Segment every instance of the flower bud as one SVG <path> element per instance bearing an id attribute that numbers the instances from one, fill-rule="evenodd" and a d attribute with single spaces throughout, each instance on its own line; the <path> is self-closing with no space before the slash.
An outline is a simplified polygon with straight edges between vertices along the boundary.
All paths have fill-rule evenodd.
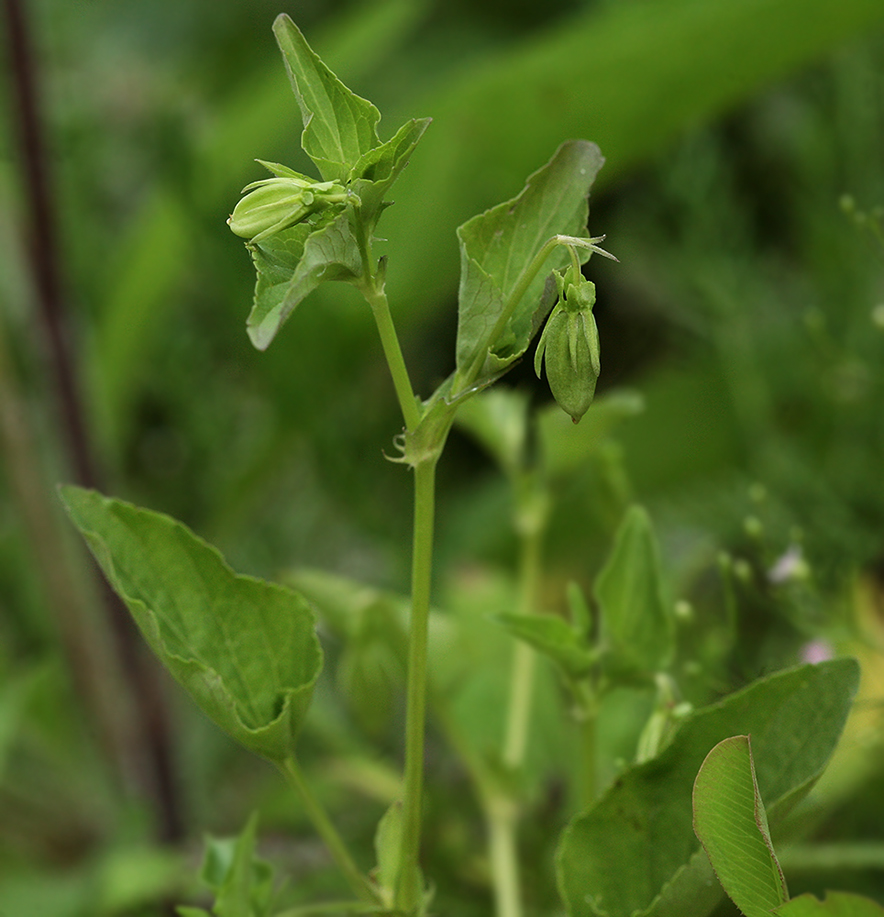
<path id="1" fill-rule="evenodd" d="M 247 192 L 237 204 L 227 222 L 234 233 L 255 243 L 300 222 L 313 213 L 331 204 L 345 201 L 347 196 L 345 188 L 336 182 L 314 182 L 300 177 L 278 176 L 249 184 L 242 191 Z"/>
<path id="2" fill-rule="evenodd" d="M 545 360 L 547 379 L 556 402 L 577 423 L 589 407 L 593 399 L 600 368 L 600 353 L 598 333 L 592 310 L 595 300 L 595 285 L 582 279 L 577 283 L 567 283 L 567 276 L 560 284 L 560 290 L 564 287 L 564 299 L 556 306 L 546 324 L 535 354 L 535 372 L 540 376 L 541 363 Z"/>

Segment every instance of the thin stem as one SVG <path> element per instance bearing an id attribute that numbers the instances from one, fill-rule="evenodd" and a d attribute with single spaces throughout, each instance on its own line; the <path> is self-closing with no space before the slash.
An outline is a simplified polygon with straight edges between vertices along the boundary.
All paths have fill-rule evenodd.
<path id="1" fill-rule="evenodd" d="M 520 812 L 518 802 L 510 796 L 485 799 L 485 808 L 489 831 L 489 847 L 497 917 L 521 917 L 522 907 L 516 830 Z M 504 764 L 512 771 L 517 771 L 524 762 L 530 722 L 536 660 L 535 651 L 526 643 L 518 640 L 514 646 L 506 729 L 502 756 Z M 519 609 L 522 614 L 529 614 L 535 609 L 540 572 L 542 537 L 544 527 L 543 512 L 538 515 L 530 510 L 536 495 L 532 493 L 529 499 L 529 511 L 525 514 L 525 505 L 518 508 L 516 525 L 521 537 Z"/>
<path id="2" fill-rule="evenodd" d="M 373 280 L 362 287 L 363 296 L 371 307 L 407 430 L 414 430 L 421 420 L 421 411 L 414 393 L 391 315 L 387 298 L 383 288 Z"/>
<path id="3" fill-rule="evenodd" d="M 579 792 L 581 809 L 586 809 L 595 801 L 597 793 L 596 741 L 597 723 L 597 716 L 595 711 L 590 711 L 580 726 L 580 740 L 581 744 Z"/>
<path id="4" fill-rule="evenodd" d="M 420 903 L 421 893 L 418 864 L 421 828 L 424 744 L 426 705 L 428 628 L 430 601 L 435 501 L 435 474 L 436 460 L 417 464 L 414 470 L 415 493 L 412 568 L 412 604 L 410 624 L 407 690 L 405 766 L 403 802 L 403 827 L 399 874 L 395 897 L 397 907 L 409 914 L 414 912 Z"/>
<path id="5" fill-rule="evenodd" d="M 486 807 L 489 832 L 489 850 L 495 893 L 495 910 L 497 917 L 521 917 L 522 909 L 520 890 L 518 853 L 516 843 L 516 826 L 519 812 L 516 804 L 511 798 L 498 796 L 487 801 Z"/>
<path id="6" fill-rule="evenodd" d="M 517 641 L 514 648 L 507 725 L 503 756 L 504 763 L 513 770 L 522 766 L 526 749 L 533 691 L 533 680 L 536 654 L 529 645 L 521 641 Z M 537 527 L 522 534 L 521 543 L 519 607 L 522 614 L 531 613 L 535 607 L 539 580 L 542 540 L 541 528 Z"/>
<path id="7" fill-rule="evenodd" d="M 309 818 L 326 845 L 335 862 L 345 877 L 352 891 L 360 900 L 373 904 L 378 903 L 378 899 L 370 883 L 354 862 L 343 840 L 320 802 L 310 789 L 294 756 L 289 756 L 278 767 L 288 782 L 298 792 Z"/>

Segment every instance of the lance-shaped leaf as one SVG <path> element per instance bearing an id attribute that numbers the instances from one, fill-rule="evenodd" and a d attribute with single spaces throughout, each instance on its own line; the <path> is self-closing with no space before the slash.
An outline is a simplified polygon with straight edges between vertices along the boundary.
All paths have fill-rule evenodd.
<path id="1" fill-rule="evenodd" d="M 524 189 L 518 196 L 473 218 L 458 229 L 461 257 L 461 269 L 456 359 L 458 371 L 466 375 L 477 359 L 485 360 L 490 350 L 497 358 L 484 374 L 499 372 L 525 352 L 539 324 L 536 315 L 550 272 L 555 268 L 563 268 L 570 259 L 565 248 L 557 246 L 525 290 L 511 318 L 494 341 L 491 337 L 507 302 L 523 278 L 523 272 L 548 241 L 556 234 L 583 236 L 586 231 L 589 189 L 604 161 L 598 146 L 586 141 L 569 141 L 561 145 L 548 163 L 530 176 Z M 585 260 L 589 253 L 581 250 L 579 257 Z M 553 306 L 554 296 L 546 304 L 547 309 Z"/>
<path id="2" fill-rule="evenodd" d="M 661 563 L 652 524 L 645 510 L 639 506 L 632 506 L 626 513 L 617 532 L 611 555 L 594 583 L 594 593 L 599 605 L 602 635 L 612 673 L 633 676 L 652 675 L 670 660 L 674 639 L 674 622 L 671 610 L 663 596 Z"/>
<path id="3" fill-rule="evenodd" d="M 777 917 L 884 917 L 884 909 L 875 901 L 856 894 L 830 891 L 826 893 L 825 900 L 821 901 L 810 894 L 804 894 L 790 900 L 782 905 L 774 912 Z"/>
<path id="4" fill-rule="evenodd" d="M 502 613 L 492 616 L 514 636 L 524 641 L 540 652 L 552 659 L 568 679 L 579 679 L 587 675 L 597 659 L 597 655 L 587 644 L 584 638 L 562 618 L 555 615 Z"/>
<path id="5" fill-rule="evenodd" d="M 300 302 L 321 283 L 327 281 L 352 281 L 361 275 L 362 267 L 360 251 L 351 231 L 349 215 L 345 209 L 320 229 L 297 226 L 288 231 L 250 247 L 257 274 L 254 303 L 247 321 L 247 330 L 253 345 L 261 351 L 267 347 Z"/>
<path id="6" fill-rule="evenodd" d="M 694 829 L 724 890 L 746 917 L 769 917 L 771 911 L 789 899 L 786 883 L 772 844 L 765 809 L 758 787 L 749 736 L 736 736 L 724 740 L 714 747 L 704 761 L 696 778 L 693 793 Z"/>
<path id="7" fill-rule="evenodd" d="M 692 826 L 692 793 L 695 777 L 711 747 L 732 735 L 751 734 L 756 757 L 758 785 L 773 825 L 812 785 L 830 757 L 845 722 L 858 683 L 859 669 L 854 659 L 841 659 L 815 665 L 801 666 L 761 679 L 719 702 L 688 715 L 670 743 L 656 758 L 626 770 L 592 808 L 574 818 L 564 833 L 557 852 L 558 887 L 571 917 L 705 917 L 714 907 L 722 894 Z"/>
<path id="8" fill-rule="evenodd" d="M 321 668 L 322 655 L 309 605 L 296 593 L 284 587 L 234 573 L 218 552 L 180 523 L 167 516 L 68 485 L 60 491 L 72 519 L 81 532 L 112 586 L 124 601 L 150 647 L 201 708 L 222 729 L 253 752 L 277 763 L 290 756 L 311 700 L 314 684 Z"/>
<path id="9" fill-rule="evenodd" d="M 239 837 L 221 839 L 209 837 L 200 876 L 204 883 L 214 892 L 216 900 L 212 910 L 215 917 L 268 917 L 273 896 L 273 870 L 271 865 L 256 856 L 258 815 L 253 812 Z M 178 908 L 183 917 L 188 917 L 185 910 Z"/>
<path id="10" fill-rule="evenodd" d="M 324 179 L 346 181 L 353 166 L 368 152 L 380 144 L 375 128 L 381 116 L 372 103 L 354 94 L 329 70 L 308 44 L 302 33 L 287 15 L 281 13 L 274 22 L 273 30 L 282 53 L 293 89 L 298 101 L 303 120 L 302 147 L 316 165 Z"/>

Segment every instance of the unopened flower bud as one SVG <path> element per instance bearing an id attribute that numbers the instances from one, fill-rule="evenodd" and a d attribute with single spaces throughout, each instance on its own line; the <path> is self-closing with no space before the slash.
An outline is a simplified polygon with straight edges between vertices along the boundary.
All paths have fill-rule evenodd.
<path id="1" fill-rule="evenodd" d="M 600 368 L 600 352 L 598 332 L 592 310 L 595 300 L 595 284 L 581 278 L 575 283 L 570 281 L 570 271 L 563 277 L 556 275 L 562 297 L 548 320 L 535 353 L 535 371 L 540 377 L 541 365 L 545 358 L 546 372 L 551 391 L 557 403 L 577 423 L 589 407 L 593 399 Z"/>
<path id="2" fill-rule="evenodd" d="M 315 212 L 334 203 L 341 203 L 347 199 L 347 191 L 337 182 L 314 182 L 294 172 L 250 183 L 243 190 L 245 196 L 241 198 L 227 222 L 234 233 L 253 242 L 257 242 L 296 224 Z"/>

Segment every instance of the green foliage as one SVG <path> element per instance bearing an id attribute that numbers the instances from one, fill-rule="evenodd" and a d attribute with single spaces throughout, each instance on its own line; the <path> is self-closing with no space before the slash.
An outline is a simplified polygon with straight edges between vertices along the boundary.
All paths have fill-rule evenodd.
<path id="1" fill-rule="evenodd" d="M 426 874 L 439 914 L 549 914 L 561 910 L 549 865 L 560 826 L 578 811 L 559 848 L 559 880 L 572 913 L 638 914 L 701 914 L 719 891 L 688 823 L 686 789 L 713 743 L 751 728 L 758 782 L 738 740 L 705 758 L 700 777 L 730 772 L 732 782 L 711 781 L 699 831 L 709 846 L 733 829 L 760 866 L 773 861 L 760 793 L 776 827 L 825 762 L 853 686 L 849 662 L 756 683 L 752 709 L 727 691 L 794 662 L 810 639 L 815 652 L 852 652 L 852 616 L 874 623 L 881 524 L 881 274 L 831 203 L 852 190 L 879 232 L 879 51 L 870 37 L 792 83 L 772 85 L 881 19 L 880 4 L 759 0 L 725 9 L 694 0 L 608 4 L 507 8 L 388 1 L 301 11 L 322 59 L 285 16 L 274 27 L 302 117 L 302 154 L 291 154 L 291 96 L 250 27 L 277 10 L 158 6 L 162 45 L 132 7 L 86 12 L 48 0 L 53 25 L 45 51 L 60 161 L 59 197 L 75 301 L 96 306 L 72 325 L 87 328 L 90 406 L 114 487 L 171 510 L 219 543 L 238 568 L 264 572 L 322 562 L 344 575 L 299 571 L 290 590 L 235 575 L 207 545 L 167 517 L 71 489 L 69 506 L 158 656 L 226 734 L 278 765 L 301 799 L 273 795 L 271 771 L 246 759 L 186 705 L 175 717 L 192 823 L 238 824 L 256 803 L 273 812 L 273 858 L 305 864 L 274 904 L 253 821 L 236 842 L 212 842 L 217 915 L 426 912 Z M 115 791 L 82 728 L 75 641 L 71 680 L 29 680 L 29 671 L 63 671 L 14 513 L 4 512 L 0 673 L 0 912 L 113 916 L 181 893 L 179 853 L 127 845 L 149 822 Z M 593 206 L 625 264 L 586 281 L 585 198 L 602 158 L 592 143 L 568 141 L 515 198 L 500 205 L 566 136 L 599 140 L 610 163 Z M 416 480 L 415 599 L 407 598 L 401 475 L 381 459 L 379 442 L 404 425 L 400 446 Z M 248 336 L 262 350 L 296 311 L 290 334 L 258 359 L 234 335 L 246 296 L 242 259 L 218 218 L 246 184 L 230 224 L 244 239 L 258 274 Z M 858 786 L 877 739 L 853 728 L 835 782 L 871 822 L 881 797 Z M 432 523 L 432 475 L 454 421 L 494 459 L 503 481 L 457 436 L 439 471 L 440 513 Z M 823 902 L 800 896 L 777 909 L 871 914 L 871 901 L 833 893 Z M 851 831 L 828 784 L 790 831 L 828 815 L 827 834 Z M 557 406 L 537 404 L 529 348 L 537 335 Z M 10 332 L 25 317 L 14 245 L 7 246 Z M 404 418 L 399 422 L 367 332 L 374 317 Z M 772 885 L 737 877 L 737 900 L 781 900 Z M 403 125 L 384 143 L 376 106 L 348 90 L 326 63 Z M 427 747 L 415 739 L 415 687 L 427 678 Z M 832 861 L 857 865 L 876 855 L 859 840 Z M 311 819 L 335 862 L 296 836 Z M 876 894 L 875 878 L 854 868 L 835 878 Z M 37 380 L 36 363 L 15 338 L 16 371 Z M 456 348 L 453 342 L 458 222 L 462 272 Z M 255 154 L 294 164 L 266 163 L 275 177 L 252 183 Z M 415 649 L 426 614 L 428 673 Z M 569 318 L 564 270 L 581 296 Z M 0 197 L 15 206 L 19 192 L 2 174 Z M 735 863 L 725 852 L 716 868 L 726 886 Z M 427 762 L 427 781 L 415 789 L 415 762 Z M 790 774 L 784 750 L 791 741 L 800 764 Z M 509 370 L 515 387 L 487 387 Z M 385 306 L 390 292 L 402 348 Z M 437 538 L 432 579 L 427 534 Z"/>
<path id="2" fill-rule="evenodd" d="M 226 839 L 208 838 L 205 855 L 201 871 L 201 879 L 213 892 L 216 900 L 210 913 L 216 917 L 268 917 L 271 912 L 271 905 L 274 894 L 272 869 L 270 865 L 256 856 L 256 846 L 258 819 L 254 813 L 238 837 Z M 209 912 L 199 908 L 183 906 L 176 909 L 179 917 L 208 917 Z"/>
<path id="3" fill-rule="evenodd" d="M 636 505 L 628 511 L 618 531 L 610 558 L 596 579 L 594 591 L 599 604 L 602 638 L 611 668 L 626 673 L 646 673 L 661 670 L 670 661 L 673 649 L 674 623 L 671 608 L 664 597 L 659 552 L 647 512 Z"/>
<path id="4" fill-rule="evenodd" d="M 292 755 L 322 665 L 322 652 L 315 634 L 313 613 L 298 595 L 283 587 L 233 573 L 217 552 L 172 518 L 69 485 L 61 490 L 67 509 L 111 583 L 126 604 L 150 647 L 206 714 L 218 726 L 250 750 L 277 763 Z"/>
<path id="5" fill-rule="evenodd" d="M 769 676 L 711 706 L 697 710 L 685 719 L 672 741 L 658 757 L 624 772 L 594 806 L 577 816 L 565 831 L 556 857 L 559 886 L 569 914 L 619 917 L 638 913 L 656 917 L 677 913 L 691 917 L 705 917 L 716 904 L 721 891 L 711 882 L 711 869 L 692 830 L 691 795 L 695 777 L 711 747 L 736 733 L 753 735 L 760 792 L 768 801 L 772 817 L 779 818 L 810 788 L 831 756 L 846 719 L 858 681 L 858 668 L 854 660 L 838 660 L 816 666 L 804 666 Z M 800 758 L 793 755 L 796 745 L 803 749 Z"/>
<path id="6" fill-rule="evenodd" d="M 779 907 L 776 911 L 778 917 L 826 917 L 879 917 L 884 909 L 876 902 L 862 896 L 841 892 L 829 892 L 822 902 L 810 895 L 802 895 L 792 899 Z"/>
<path id="7" fill-rule="evenodd" d="M 788 893 L 784 877 L 773 849 L 764 804 L 759 793 L 749 736 L 737 736 L 722 741 L 712 749 L 704 761 L 696 778 L 693 793 L 694 829 L 706 852 L 715 873 L 728 895 L 747 917 L 757 917 L 771 913 L 788 899 Z"/>
<path id="8" fill-rule="evenodd" d="M 595 143 L 573 141 L 562 145 L 547 165 L 530 177 L 520 195 L 468 221 L 458 229 L 461 255 L 457 345 L 456 350 L 458 371 L 467 383 L 488 383 L 523 354 L 553 305 L 541 296 L 549 270 L 567 264 L 567 252 L 544 247 L 555 234 L 578 236 L 585 230 L 588 213 L 586 201 L 590 188 L 605 160 Z M 531 263 L 542 254 L 546 256 L 536 267 Z M 527 265 L 534 269 L 526 276 Z"/>

